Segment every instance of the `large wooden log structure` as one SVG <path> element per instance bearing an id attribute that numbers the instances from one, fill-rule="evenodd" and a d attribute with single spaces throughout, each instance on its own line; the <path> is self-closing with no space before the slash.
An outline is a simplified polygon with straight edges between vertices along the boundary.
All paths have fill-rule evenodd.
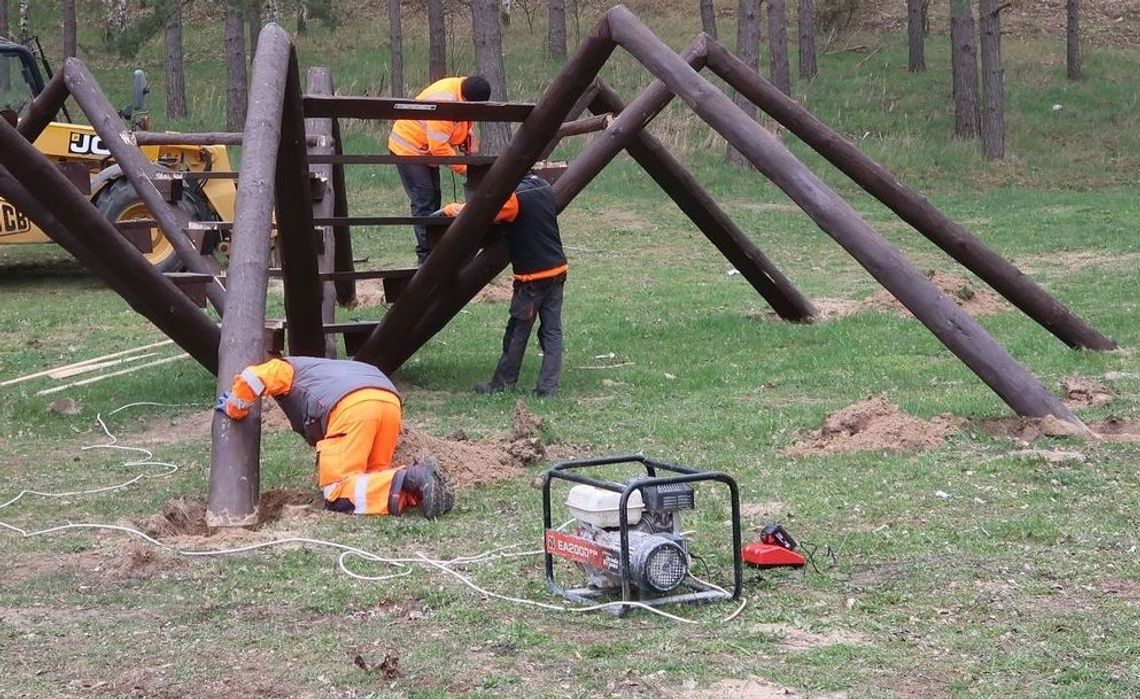
<path id="1" fill-rule="evenodd" d="M 264 334 L 271 222 L 275 203 L 286 301 L 288 347 L 292 354 L 331 355 L 326 334 L 336 329 L 364 339 L 354 357 L 393 372 L 439 331 L 509 262 L 504 242 L 491 231 L 492 220 L 523 175 L 567 134 L 603 128 L 552 187 L 559 212 L 622 150 L 627 151 L 785 320 L 810 320 L 814 308 L 645 127 L 677 95 L 782 190 L 1019 415 L 1080 421 L 992 339 L 978 323 L 942 293 L 785 147 L 698 72 L 707 67 L 805 141 L 918 230 L 1071 346 L 1104 350 L 1115 346 L 967 232 L 705 35 L 678 56 L 623 6 L 616 6 L 594 27 L 536 104 L 458 103 L 334 96 L 327 69 L 309 72 L 309 93 L 302 95 L 296 52 L 286 33 L 273 23 L 263 28 L 254 65 L 228 277 L 227 304 L 221 330 L 145 260 L 31 143 L 71 91 L 189 266 L 206 264 L 184 235 L 181 211 L 163 200 L 152 183 L 156 167 L 144 159 L 86 69 L 73 59 L 35 102 L 18 131 L 0 123 L 0 194 L 16 204 L 54 238 L 217 376 L 220 393 L 245 366 L 265 360 Z M 417 217 L 350 217 L 345 187 L 344 165 L 408 162 L 469 165 L 468 202 L 419 269 L 353 271 L 350 226 L 416 223 Z M 392 119 L 429 114 L 436 118 L 522 122 L 515 136 L 499 156 L 413 157 L 342 153 L 339 118 Z M 248 421 L 214 418 L 208 512 L 212 525 L 240 525 L 255 521 L 258 506 L 260 425 L 256 408 Z M 406 288 L 376 326 L 335 323 L 333 299 L 350 304 L 357 278 L 408 279 Z M 633 55 L 658 79 L 628 105 L 596 76 L 618 45 Z M 221 310 L 221 286 L 215 285 L 211 297 Z M 605 117 L 576 121 L 585 109 Z M 199 140 L 229 138 L 234 135 L 204 133 Z M 313 191 L 314 171 L 322 191 Z"/>

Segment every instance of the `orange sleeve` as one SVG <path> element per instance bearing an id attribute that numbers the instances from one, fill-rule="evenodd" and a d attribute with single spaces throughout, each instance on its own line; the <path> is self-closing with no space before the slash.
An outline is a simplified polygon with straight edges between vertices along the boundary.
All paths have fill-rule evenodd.
<path id="1" fill-rule="evenodd" d="M 494 222 L 513 222 L 517 217 L 519 210 L 519 201 L 516 193 L 512 193 L 506 202 L 495 217 Z M 453 217 L 457 217 L 466 205 L 462 203 L 449 203 L 443 207 L 442 211 L 446 216 Z"/>
<path id="2" fill-rule="evenodd" d="M 274 358 L 262 364 L 249 366 L 234 378 L 230 393 L 241 401 L 252 403 L 263 395 L 276 396 L 288 393 L 292 386 L 295 369 L 286 361 Z M 243 419 L 248 413 L 248 409 L 231 406 L 226 406 L 226 414 L 233 419 Z"/>

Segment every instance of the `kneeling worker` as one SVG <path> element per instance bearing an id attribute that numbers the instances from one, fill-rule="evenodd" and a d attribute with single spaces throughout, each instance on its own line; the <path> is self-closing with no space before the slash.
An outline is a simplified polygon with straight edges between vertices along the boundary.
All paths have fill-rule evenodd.
<path id="1" fill-rule="evenodd" d="M 247 368 L 234 378 L 231 390 L 219 397 L 214 408 L 236 421 L 245 418 L 254 402 L 264 395 L 274 396 L 295 430 L 317 449 L 318 483 L 324 496 L 326 509 L 346 513 L 382 515 L 399 515 L 417 506 L 424 517 L 433 518 L 451 511 L 454 497 L 430 458 L 406 467 L 392 467 L 392 460 L 401 427 L 401 401 L 395 386 L 377 367 L 361 362 L 297 356 L 273 359 Z"/>
<path id="2" fill-rule="evenodd" d="M 476 393 L 496 393 L 514 387 L 518 379 L 526 347 L 536 318 L 541 322 L 538 335 L 543 355 L 534 393 L 540 397 L 554 396 L 558 392 L 562 365 L 563 346 L 561 313 L 568 266 L 559 232 L 556 203 L 550 183 L 535 175 L 529 174 L 522 179 L 494 219 L 504 236 L 514 276 L 510 315 L 503 338 L 501 356 L 490 382 L 475 384 Z M 462 211 L 463 204 L 453 202 L 442 209 L 443 215 L 455 217 Z"/>

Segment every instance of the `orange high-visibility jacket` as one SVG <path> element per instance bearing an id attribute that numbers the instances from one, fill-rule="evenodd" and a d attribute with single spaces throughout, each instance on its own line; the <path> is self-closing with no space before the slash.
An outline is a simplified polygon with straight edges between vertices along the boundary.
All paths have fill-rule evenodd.
<path id="1" fill-rule="evenodd" d="M 414 156 L 418 155 L 455 156 L 457 146 L 468 143 L 467 152 L 474 152 L 474 127 L 471 121 L 457 121 L 400 119 L 394 122 L 388 145 L 391 152 L 396 155 Z M 462 102 L 461 89 L 464 77 L 443 78 L 432 84 L 417 95 L 416 99 L 421 100 Z M 462 175 L 466 174 L 466 165 L 450 165 L 451 169 Z"/>

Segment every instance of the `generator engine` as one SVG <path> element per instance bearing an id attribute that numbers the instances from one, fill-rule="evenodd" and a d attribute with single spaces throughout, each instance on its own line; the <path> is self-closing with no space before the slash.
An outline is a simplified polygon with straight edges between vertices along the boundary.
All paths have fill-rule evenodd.
<path id="1" fill-rule="evenodd" d="M 684 581 L 688 574 L 691 561 L 686 540 L 682 535 L 681 511 L 694 508 L 694 489 L 685 483 L 648 485 L 630 494 L 627 509 L 627 530 L 631 581 L 644 593 L 661 594 L 672 591 Z M 619 507 L 620 493 L 586 484 L 579 484 L 570 489 L 566 504 L 575 519 L 576 529 L 564 538 L 554 537 L 552 553 L 578 562 L 590 588 L 602 590 L 621 587 L 621 534 Z"/>
<path id="2" fill-rule="evenodd" d="M 542 485 L 545 568 L 547 587 L 554 593 L 580 604 L 596 604 L 619 617 L 638 607 L 654 608 L 675 604 L 739 600 L 743 565 L 740 553 L 739 494 L 735 481 L 727 474 L 659 461 L 638 454 L 619 456 L 604 456 L 558 463 L 545 472 Z M 701 534 L 682 530 L 682 513 L 695 507 L 695 484 L 699 482 L 712 486 L 723 486 L 732 513 L 727 526 L 716 530 L 702 529 Z M 691 548 L 711 546 L 732 554 L 732 579 L 724 588 L 691 575 L 692 558 L 706 562 Z M 556 528 L 551 485 L 567 482 L 565 506 L 574 519 Z M 559 571 L 576 573 L 565 577 L 576 580 L 571 586 L 561 583 Z M 606 469 L 605 477 L 592 477 L 595 469 Z M 716 570 L 704 574 L 714 580 Z"/>

